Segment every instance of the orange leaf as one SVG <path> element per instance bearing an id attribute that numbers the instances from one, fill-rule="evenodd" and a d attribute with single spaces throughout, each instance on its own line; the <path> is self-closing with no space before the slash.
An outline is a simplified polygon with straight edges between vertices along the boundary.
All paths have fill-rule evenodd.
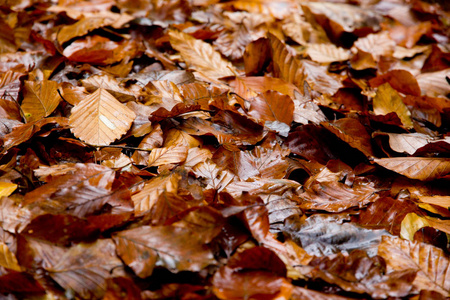
<path id="1" fill-rule="evenodd" d="M 40 82 L 32 81 L 25 81 L 24 98 L 21 107 L 28 121 L 35 121 L 48 116 L 54 111 L 60 102 L 61 99 L 57 91 L 59 86 L 58 82 L 45 80 Z"/>
<path id="2" fill-rule="evenodd" d="M 379 86 L 376 94 L 373 100 L 373 109 L 375 114 L 386 115 L 392 112 L 396 113 L 402 122 L 405 127 L 409 129 L 413 127 L 413 124 L 411 118 L 411 113 L 403 102 L 401 96 L 391 87 L 389 83 L 385 83 Z"/>

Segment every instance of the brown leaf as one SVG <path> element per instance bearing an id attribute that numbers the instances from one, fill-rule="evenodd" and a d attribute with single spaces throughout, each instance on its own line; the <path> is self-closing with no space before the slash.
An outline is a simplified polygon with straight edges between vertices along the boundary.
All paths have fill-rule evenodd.
<path id="1" fill-rule="evenodd" d="M 340 212 L 352 207 L 362 207 L 370 203 L 375 201 L 380 197 L 376 194 L 378 190 L 368 185 L 355 186 L 351 188 L 346 185 L 339 182 L 331 181 L 333 182 L 319 182 L 312 185 L 310 189 L 299 195 L 303 200 L 300 206 L 302 209 L 315 210 L 324 210 L 330 212 Z"/>
<path id="2" fill-rule="evenodd" d="M 374 155 L 372 148 L 370 135 L 367 132 L 365 128 L 358 120 L 351 118 L 343 118 L 332 122 L 322 123 L 323 126 L 352 147 L 357 149 L 365 155 L 369 157 Z"/>
<path id="3" fill-rule="evenodd" d="M 112 185 L 114 178 L 114 171 L 106 167 L 94 164 L 74 164 L 72 169 L 63 175 L 56 176 L 48 183 L 26 194 L 24 200 L 24 204 L 33 207 L 38 207 L 45 211 L 52 213 L 67 213 L 81 217 L 91 214 L 99 210 L 106 203 L 116 198 L 120 198 L 124 196 L 117 190 L 112 190 Z"/>
<path id="4" fill-rule="evenodd" d="M 258 120 L 262 120 L 266 122 L 281 122 L 287 124 L 289 127 L 293 120 L 293 116 L 294 104 L 291 98 L 278 92 L 272 91 L 268 91 L 261 94 L 259 94 L 255 97 L 248 100 L 250 104 L 249 111 L 249 115 L 250 115 Z"/>
<path id="5" fill-rule="evenodd" d="M 161 175 L 152 179 L 148 181 L 140 191 L 132 196 L 132 200 L 134 204 L 136 216 L 142 215 L 151 209 L 159 197 L 163 192 L 176 192 L 178 188 L 178 183 L 182 176 L 178 173 L 173 173 L 168 175 Z"/>
<path id="6" fill-rule="evenodd" d="M 192 68 L 213 79 L 217 79 L 223 77 L 236 75 L 236 71 L 233 65 L 229 62 L 223 59 L 218 52 L 215 51 L 208 43 L 198 40 L 183 32 L 172 30 L 169 32 L 170 40 L 172 47 L 179 51 L 190 68 Z"/>
<path id="7" fill-rule="evenodd" d="M 422 94 L 431 97 L 438 97 L 441 95 L 446 95 L 450 93 L 450 85 L 446 79 L 446 78 L 450 77 L 450 69 L 446 69 L 444 70 L 435 72 L 425 73 L 420 74 L 416 76 L 416 78 L 422 92 Z"/>
<path id="8" fill-rule="evenodd" d="M 172 272 L 187 271 L 199 271 L 211 264 L 215 263 L 214 257 L 211 250 L 206 246 L 198 233 L 188 228 L 184 228 L 175 226 L 143 226 L 136 228 L 127 230 L 117 233 L 114 237 L 119 255 L 129 267 L 130 267 L 141 277 L 146 277 L 151 274 L 156 263 L 167 268 Z M 166 238 L 171 235 L 170 239 Z"/>
<path id="9" fill-rule="evenodd" d="M 97 91 L 87 97 L 76 105 L 73 109 L 69 121 L 73 134 L 85 142 L 95 145 L 108 145 L 123 135 L 130 128 L 131 124 L 136 117 L 133 111 L 123 105 L 104 89 L 100 88 Z"/>
<path id="10" fill-rule="evenodd" d="M 185 161 L 188 153 L 188 148 L 183 146 L 182 147 L 176 146 L 170 146 L 172 147 L 154 148 L 149 155 L 147 165 L 150 166 L 159 166 L 169 164 L 177 164 Z"/>
<path id="11" fill-rule="evenodd" d="M 331 44 L 308 44 L 307 49 L 307 53 L 313 61 L 320 63 L 329 63 L 343 61 L 349 60 L 350 56 L 348 51 L 340 47 L 336 47 L 335 45 Z"/>
<path id="12" fill-rule="evenodd" d="M 450 235 L 450 222 L 447 220 L 441 220 L 436 218 L 432 218 L 427 216 L 420 216 L 415 213 L 410 213 L 406 215 L 401 224 L 401 229 L 400 236 L 405 239 L 410 240 L 414 240 L 414 234 L 419 230 L 425 227 L 431 227 L 437 229 L 446 233 Z"/>
<path id="13" fill-rule="evenodd" d="M 390 158 L 374 159 L 374 162 L 383 167 L 412 179 L 416 179 L 424 181 L 427 181 L 442 177 L 446 175 L 450 172 L 450 159 L 445 158 L 411 157 L 401 157 L 399 158 Z"/>
<path id="14" fill-rule="evenodd" d="M 5 268 L 19 272 L 23 270 L 22 269 L 17 260 L 16 256 L 11 251 L 8 247 L 7 245 L 2 242 L 0 242 L 0 266 Z"/>
<path id="15" fill-rule="evenodd" d="M 387 270 L 402 271 L 411 270 L 418 271 L 413 283 L 415 292 L 422 290 L 433 290 L 439 292 L 445 296 L 449 296 L 450 286 L 450 282 L 449 278 L 450 274 L 449 259 L 445 255 L 442 250 L 428 244 L 408 241 L 393 237 L 384 237 L 378 249 L 378 254 L 386 260 L 387 264 Z"/>
<path id="16" fill-rule="evenodd" d="M 421 96 L 421 91 L 416 79 L 411 73 L 405 70 L 393 70 L 374 78 L 369 81 L 370 85 L 373 87 L 377 87 L 387 82 L 389 83 L 391 87 L 401 93 L 416 96 Z"/>
<path id="17" fill-rule="evenodd" d="M 246 10 L 250 12 L 266 14 L 271 15 L 277 18 L 281 19 L 285 17 L 291 13 L 292 9 L 296 8 L 296 2 L 291 0 L 283 0 L 275 2 L 267 0 L 240 0 L 238 1 L 232 1 L 232 5 L 239 10 Z"/>
<path id="18" fill-rule="evenodd" d="M 106 279 L 112 277 L 113 273 L 121 275 L 125 273 L 122 269 L 123 265 L 121 261 L 116 255 L 116 248 L 111 239 L 101 239 L 92 244 L 79 244 L 68 249 L 58 260 L 56 264 L 46 269 L 52 279 L 56 281 L 62 287 L 67 290 L 71 289 L 83 298 L 98 298 L 103 296 L 106 290 Z"/>

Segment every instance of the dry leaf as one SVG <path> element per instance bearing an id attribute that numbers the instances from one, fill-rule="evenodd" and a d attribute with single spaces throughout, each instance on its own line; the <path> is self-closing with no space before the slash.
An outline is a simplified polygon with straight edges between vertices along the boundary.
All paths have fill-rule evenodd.
<path id="1" fill-rule="evenodd" d="M 80 102 L 72 109 L 72 113 L 69 119 L 71 130 L 75 136 L 87 143 L 94 145 L 108 145 L 123 135 L 130 127 L 135 117 L 135 113 L 122 104 L 104 89 L 100 88 L 97 91 L 90 95 Z"/>
<path id="2" fill-rule="evenodd" d="M 307 44 L 307 53 L 313 61 L 320 63 L 329 63 L 342 61 L 349 60 L 350 56 L 348 51 L 340 47 L 336 47 L 335 45 L 331 44 Z"/>
<path id="3" fill-rule="evenodd" d="M 215 79 L 228 76 L 232 76 L 236 74 L 236 70 L 232 64 L 221 57 L 221 55 L 212 48 L 212 46 L 205 42 L 198 40 L 183 32 L 171 30 L 169 31 L 170 41 L 173 47 L 180 52 L 183 58 L 188 65 L 188 67 L 194 69 L 210 78 Z"/>

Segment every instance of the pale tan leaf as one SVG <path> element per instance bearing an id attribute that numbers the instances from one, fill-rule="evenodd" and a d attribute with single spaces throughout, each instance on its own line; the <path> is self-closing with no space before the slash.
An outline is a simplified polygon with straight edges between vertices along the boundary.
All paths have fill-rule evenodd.
<path id="1" fill-rule="evenodd" d="M 398 46 L 395 47 L 395 50 L 392 56 L 398 59 L 411 58 L 418 54 L 426 52 L 432 49 L 430 45 L 419 45 L 421 46 L 416 45 L 415 47 L 409 48 Z"/>
<path id="2" fill-rule="evenodd" d="M 176 173 L 172 173 L 172 174 L 164 176 L 159 176 L 154 178 L 147 182 L 141 190 L 137 193 L 132 196 L 132 200 L 134 204 L 136 216 L 141 216 L 150 210 L 154 205 L 158 199 L 160 195 L 164 192 L 176 192 L 178 189 L 178 183 L 181 178 L 180 174 Z"/>
<path id="3" fill-rule="evenodd" d="M 329 63 L 343 61 L 350 59 L 349 51 L 344 49 L 345 48 L 338 47 L 333 44 L 308 44 L 307 47 L 307 53 L 311 58 L 314 61 L 321 63 Z"/>
<path id="4" fill-rule="evenodd" d="M 132 162 L 130 158 L 126 155 L 122 153 L 120 153 L 119 157 L 114 159 L 110 159 L 108 160 L 102 161 L 101 165 L 106 166 L 112 169 L 117 169 L 124 168 L 131 165 Z"/>
<path id="5" fill-rule="evenodd" d="M 57 91 L 59 86 L 58 82 L 45 80 L 40 82 L 30 81 L 25 81 L 25 88 L 23 93 L 24 98 L 21 107 L 26 117 L 29 122 L 38 120 L 42 118 L 50 115 L 56 108 L 60 102 L 60 97 Z"/>
<path id="6" fill-rule="evenodd" d="M 450 208 L 450 196 L 418 196 L 418 197 L 421 202 L 435 205 L 448 209 Z"/>
<path id="7" fill-rule="evenodd" d="M 266 14 L 271 15 L 277 18 L 282 19 L 290 14 L 296 7 L 296 1 L 292 0 L 279 0 L 275 1 L 267 0 L 240 0 L 238 1 L 232 1 L 232 5 L 239 10 L 245 10 L 251 12 Z"/>
<path id="8" fill-rule="evenodd" d="M 339 25 L 347 32 L 352 32 L 357 29 L 367 27 L 371 27 L 375 30 L 379 29 L 379 22 L 382 18 L 373 10 L 368 10 L 359 6 L 340 3 L 320 2 L 302 2 L 302 4 L 311 10 L 314 15 L 324 15 L 328 19 Z"/>
<path id="9" fill-rule="evenodd" d="M 373 100 L 373 109 L 375 114 L 386 115 L 392 112 L 396 113 L 406 128 L 412 128 L 413 124 L 411 118 L 411 114 L 407 107 L 403 102 L 401 97 L 396 90 L 391 87 L 389 83 L 385 83 L 380 85 Z"/>
<path id="10" fill-rule="evenodd" d="M 383 167 L 390 170 L 398 173 L 412 179 L 416 179 L 420 180 L 427 181 L 442 177 L 450 173 L 450 158 L 406 157 L 401 157 L 399 158 L 390 158 L 374 159 L 374 162 Z"/>
<path id="11" fill-rule="evenodd" d="M 210 150 L 197 147 L 193 147 L 195 148 L 191 148 L 188 150 L 188 154 L 186 160 L 184 164 L 185 167 L 193 167 L 199 163 L 201 163 L 207 161 L 207 160 L 212 158 L 212 154 Z"/>
<path id="12" fill-rule="evenodd" d="M 153 149 L 149 156 L 148 161 L 148 166 L 159 166 L 167 164 L 176 164 L 185 161 L 187 156 L 188 148 L 184 146 L 172 146 L 168 147 L 157 148 Z"/>
<path id="13" fill-rule="evenodd" d="M 318 24 L 313 16 L 310 17 L 306 15 L 302 16 L 298 13 L 293 13 L 283 19 L 283 23 L 282 28 L 285 34 L 295 41 L 301 45 L 305 45 L 309 43 L 329 43 L 329 40 L 324 29 Z"/>
<path id="14" fill-rule="evenodd" d="M 415 153 L 419 148 L 424 146 L 430 142 L 431 142 L 432 138 L 428 135 L 421 133 L 410 133 L 406 134 L 388 133 L 382 133 L 378 134 L 374 134 L 374 136 L 381 135 L 389 135 L 389 144 L 392 150 L 401 153 L 406 153 L 411 155 Z"/>
<path id="15" fill-rule="evenodd" d="M 153 89 L 151 91 L 151 96 L 149 96 L 149 100 L 144 104 L 152 106 L 155 110 L 162 107 L 169 111 L 177 104 L 185 102 L 181 94 L 179 89 L 175 83 L 169 81 L 163 80 L 165 81 L 152 81 L 151 84 Z"/>
<path id="16" fill-rule="evenodd" d="M 87 143 L 94 145 L 108 145 L 123 135 L 130 128 L 132 123 L 135 118 L 135 113 L 115 99 L 111 94 L 104 89 L 101 88 L 80 102 L 72 109 L 72 113 L 69 119 L 71 130 L 75 136 Z"/>
<path id="17" fill-rule="evenodd" d="M 13 183 L 7 182 L 0 182 L 0 197 L 2 197 L 6 196 L 6 197 L 10 195 L 15 191 L 18 186 L 18 185 Z"/>
<path id="18" fill-rule="evenodd" d="M 416 76 L 417 81 L 419 85 L 423 95 L 426 95 L 432 97 L 445 96 L 450 93 L 450 84 L 446 78 L 450 78 L 450 69 L 446 69 L 441 71 L 426 73 L 422 73 Z"/>
<path id="19" fill-rule="evenodd" d="M 81 80 L 82 85 L 85 87 L 88 92 L 95 92 L 98 88 L 102 88 L 106 90 L 121 102 L 135 101 L 140 94 L 140 88 L 136 85 L 132 85 L 128 88 L 126 88 L 115 78 L 111 76 L 107 75 L 93 75 L 86 79 Z"/>
<path id="20" fill-rule="evenodd" d="M 414 234 L 419 230 L 424 227 L 431 227 L 437 229 L 446 233 L 450 234 L 450 220 L 443 220 L 426 216 L 424 217 L 420 216 L 415 213 L 409 213 L 403 218 L 401 225 L 401 229 L 400 236 L 405 239 L 414 240 Z"/>
<path id="21" fill-rule="evenodd" d="M 220 191 L 222 190 L 233 181 L 235 176 L 230 172 L 226 170 L 222 170 L 220 167 L 210 160 L 204 162 L 196 165 L 193 169 L 194 174 L 198 177 L 205 178 L 208 184 L 206 188 L 211 188 Z"/>
<path id="22" fill-rule="evenodd" d="M 413 269 L 418 271 L 413 283 L 417 293 L 419 290 L 433 290 L 443 294 L 445 296 L 449 296 L 450 286 L 450 265 L 449 258 L 445 256 L 442 250 L 431 245 L 423 243 L 407 241 L 396 237 L 384 236 L 378 248 L 378 255 L 382 256 L 387 261 L 387 272 Z"/>
<path id="23" fill-rule="evenodd" d="M 7 245 L 2 242 L 0 242 L 0 266 L 9 269 L 19 272 L 23 270 L 22 269 L 17 260 L 16 256 L 11 251 L 8 247 Z"/>
<path id="24" fill-rule="evenodd" d="M 370 34 L 365 37 L 359 39 L 354 43 L 354 47 L 355 47 L 365 52 L 369 53 L 373 56 L 376 61 L 382 56 L 388 56 L 393 54 L 395 49 L 396 43 L 391 39 L 386 31 L 381 32 L 376 34 Z"/>
<path id="25" fill-rule="evenodd" d="M 223 77 L 235 75 L 237 73 L 235 67 L 228 61 L 222 58 L 220 54 L 213 49 L 211 45 L 203 41 L 194 38 L 188 34 L 179 31 L 171 30 L 169 32 L 170 40 L 172 47 L 178 51 L 179 51 L 185 62 L 187 63 L 188 67 L 193 69 L 213 79 L 217 79 Z"/>
<path id="26" fill-rule="evenodd" d="M 306 99 L 298 93 L 296 93 L 296 98 L 293 99 L 294 107 L 293 120 L 298 123 L 303 124 L 307 124 L 311 122 L 317 125 L 327 120 L 326 116 L 324 114 L 316 103 L 311 100 Z"/>
<path id="27" fill-rule="evenodd" d="M 312 61 L 306 60 L 301 60 L 301 67 L 303 72 L 306 76 L 306 80 L 309 86 L 314 90 L 319 92 L 323 94 L 327 94 L 334 95 L 342 85 L 340 80 L 333 74 L 329 73 L 326 67 Z"/>
<path id="28" fill-rule="evenodd" d="M 160 124 L 157 124 L 152 130 L 151 132 L 144 137 L 138 147 L 142 149 L 152 150 L 153 148 L 157 148 L 162 146 L 163 142 L 163 133 Z M 132 159 L 136 164 L 143 165 L 147 165 L 149 155 L 149 151 L 138 151 L 138 150 L 133 153 Z"/>

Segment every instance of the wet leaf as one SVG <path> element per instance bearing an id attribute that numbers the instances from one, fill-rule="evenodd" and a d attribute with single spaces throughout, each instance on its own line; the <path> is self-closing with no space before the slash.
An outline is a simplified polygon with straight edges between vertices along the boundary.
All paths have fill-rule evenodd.
<path id="1" fill-rule="evenodd" d="M 450 269 L 448 257 L 444 254 L 442 250 L 427 244 L 403 240 L 399 238 L 389 237 L 384 237 L 378 249 L 378 254 L 386 260 L 387 264 L 387 270 L 399 271 L 412 270 L 417 271 L 413 284 L 415 290 L 433 290 L 442 294 L 448 296 L 450 288 L 450 282 L 448 278 Z"/>
<path id="2" fill-rule="evenodd" d="M 438 178 L 443 177 L 450 172 L 450 159 L 442 158 L 436 158 L 403 157 L 399 158 L 390 158 L 374 159 L 374 162 L 385 168 L 398 173 L 412 179 L 416 179 L 426 181 L 432 180 Z"/>
<path id="3" fill-rule="evenodd" d="M 405 239 L 410 240 L 414 240 L 414 234 L 422 228 L 427 227 L 431 227 L 442 231 L 450 235 L 450 222 L 446 220 L 442 220 L 425 216 L 426 217 L 420 216 L 414 213 L 410 213 L 406 215 L 401 224 L 401 229 L 400 236 Z"/>
<path id="4" fill-rule="evenodd" d="M 91 244 L 79 244 L 70 248 L 59 259 L 56 264 L 46 269 L 50 276 L 61 286 L 67 290 L 72 290 L 84 298 L 97 297 L 102 297 L 106 290 L 106 279 L 112 277 L 113 272 L 121 275 L 125 273 L 121 269 L 123 264 L 116 255 L 114 243 L 108 239 L 103 239 Z"/>

